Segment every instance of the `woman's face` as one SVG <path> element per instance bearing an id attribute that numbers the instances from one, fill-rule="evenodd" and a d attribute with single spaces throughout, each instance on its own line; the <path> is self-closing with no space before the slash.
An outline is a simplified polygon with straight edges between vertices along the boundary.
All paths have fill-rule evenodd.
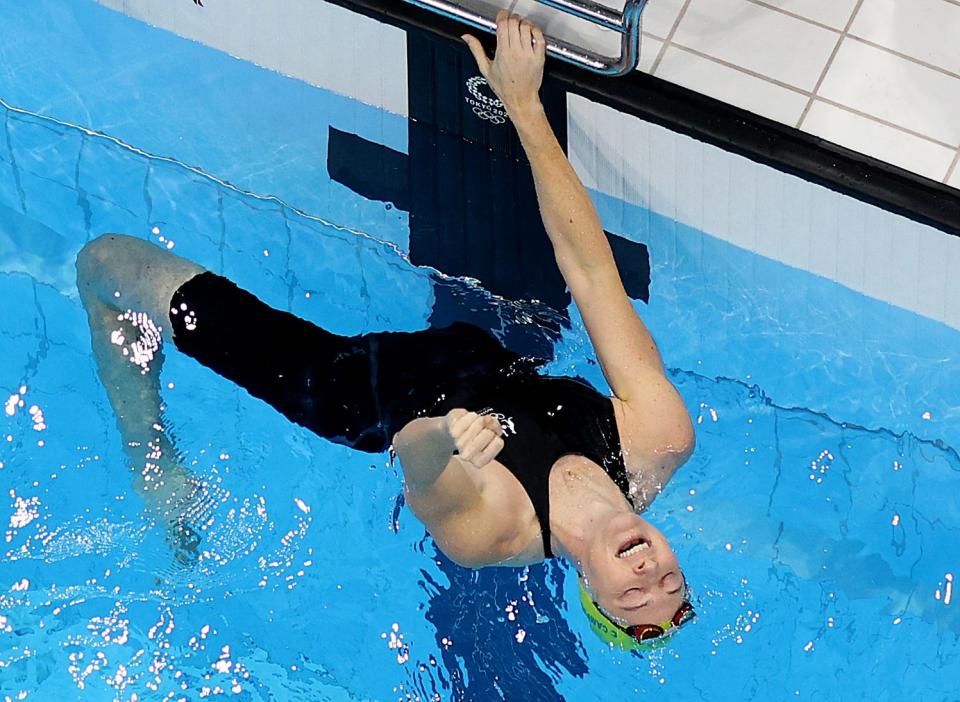
<path id="1" fill-rule="evenodd" d="M 601 609 L 615 620 L 626 626 L 636 624 L 658 624 L 672 618 L 684 601 L 685 585 L 676 556 L 662 533 L 641 517 L 634 514 L 618 514 L 601 527 L 592 542 L 586 558 L 581 564 L 585 586 Z"/>

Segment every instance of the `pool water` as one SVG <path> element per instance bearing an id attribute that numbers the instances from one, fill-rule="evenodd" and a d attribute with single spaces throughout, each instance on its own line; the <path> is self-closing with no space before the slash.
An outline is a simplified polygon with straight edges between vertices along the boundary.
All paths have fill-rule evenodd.
<path id="1" fill-rule="evenodd" d="M 849 291 L 825 279 L 759 257 L 647 210 L 595 194 L 605 228 L 650 247 L 651 305 L 637 303 L 697 424 L 698 451 L 646 515 L 676 544 L 699 616 L 669 647 L 641 658 L 612 652 L 591 635 L 576 602 L 575 575 L 563 563 L 469 572 L 445 559 L 403 503 L 401 476 L 386 456 L 359 454 L 317 438 L 190 359 L 168 350 L 161 375 L 169 432 L 208 496 L 199 564 L 179 568 L 133 487 L 109 404 L 97 378 L 72 269 L 77 250 L 99 232 L 122 231 L 166 247 L 232 279 L 274 305 L 342 334 L 424 328 L 438 286 L 474 286 L 408 263 L 405 214 L 351 193 L 324 174 L 326 126 L 336 124 L 403 150 L 403 120 L 163 34 L 84 0 L 40 0 L 29 7 L 3 7 L 0 168 L 0 470 L 4 531 L 0 569 L 0 698 L 47 700 L 608 700 L 612 694 L 662 694 L 674 699 L 956 700 L 960 623 L 952 582 L 960 567 L 960 495 L 958 331 Z M 571 326 L 557 344 L 549 373 L 580 375 L 607 390 L 574 307 Z M 270 95 L 272 106 L 237 117 L 249 94 Z M 486 297 L 505 320 L 523 320 L 523 309 Z"/>

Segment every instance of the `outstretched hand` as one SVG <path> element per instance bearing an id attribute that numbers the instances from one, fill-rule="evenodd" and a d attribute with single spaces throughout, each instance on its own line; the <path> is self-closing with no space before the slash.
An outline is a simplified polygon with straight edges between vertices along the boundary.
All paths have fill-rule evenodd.
<path id="1" fill-rule="evenodd" d="M 462 409 L 453 409 L 445 415 L 445 426 L 459 453 L 460 458 L 481 469 L 495 459 L 504 446 L 502 427 L 496 417 L 489 415 L 482 415 Z"/>
<path id="2" fill-rule="evenodd" d="M 509 112 L 536 102 L 539 98 L 538 94 L 542 83 L 546 44 L 542 31 L 534 23 L 502 9 L 497 16 L 497 47 L 494 61 L 489 60 L 477 37 L 467 34 L 461 36 L 468 45 L 483 76 Z"/>

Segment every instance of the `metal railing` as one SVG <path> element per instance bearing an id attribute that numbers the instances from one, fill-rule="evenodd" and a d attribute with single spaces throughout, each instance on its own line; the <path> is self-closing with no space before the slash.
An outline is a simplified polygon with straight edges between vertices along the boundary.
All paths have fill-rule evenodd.
<path id="1" fill-rule="evenodd" d="M 539 3 L 609 30 L 617 32 L 621 35 L 621 55 L 617 57 L 606 57 L 556 38 L 546 36 L 548 53 L 565 61 L 600 74 L 611 76 L 625 75 L 635 69 L 639 60 L 640 44 L 640 18 L 648 0 L 627 0 L 622 13 L 588 0 L 535 0 Z M 496 33 L 496 19 L 486 17 L 447 0 L 405 0 L 405 1 L 488 32 Z"/>

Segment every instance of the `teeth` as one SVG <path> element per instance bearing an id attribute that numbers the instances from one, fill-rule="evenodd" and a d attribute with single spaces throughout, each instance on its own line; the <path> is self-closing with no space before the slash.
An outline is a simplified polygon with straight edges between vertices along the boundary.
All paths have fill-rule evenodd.
<path id="1" fill-rule="evenodd" d="M 625 558 L 633 555 L 637 553 L 649 549 L 649 544 L 645 541 L 641 541 L 627 549 L 624 550 L 618 554 L 618 557 Z"/>

